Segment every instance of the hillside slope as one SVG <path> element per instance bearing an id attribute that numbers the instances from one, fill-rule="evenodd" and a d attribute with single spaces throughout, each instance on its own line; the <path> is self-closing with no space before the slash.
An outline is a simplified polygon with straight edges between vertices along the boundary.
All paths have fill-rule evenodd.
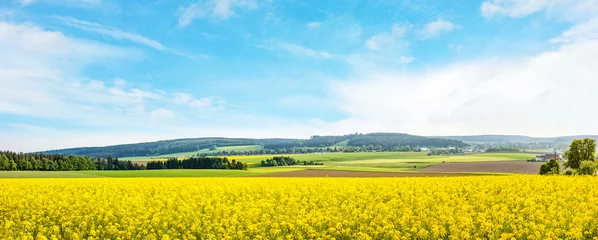
<path id="1" fill-rule="evenodd" d="M 111 156 L 120 157 L 143 156 L 151 156 L 182 152 L 189 152 L 209 148 L 215 145 L 219 147 L 231 146 L 254 145 L 261 145 L 266 149 L 275 149 L 305 147 L 329 147 L 340 142 L 346 141 L 347 146 L 375 146 L 390 147 L 394 146 L 429 147 L 463 147 L 468 145 L 461 141 L 441 138 L 432 138 L 399 133 L 372 133 L 368 134 L 354 134 L 338 136 L 314 136 L 309 139 L 261 139 L 239 138 L 200 138 L 167 140 L 152 142 L 118 145 L 102 147 L 87 147 L 64 149 L 45 151 L 45 153 L 51 153 L 68 154 L 90 156 Z"/>

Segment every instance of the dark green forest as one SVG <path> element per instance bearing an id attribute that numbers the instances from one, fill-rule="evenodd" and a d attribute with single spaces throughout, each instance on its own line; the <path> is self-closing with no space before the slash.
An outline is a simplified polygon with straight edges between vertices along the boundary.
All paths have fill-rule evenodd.
<path id="1" fill-rule="evenodd" d="M 307 161 L 298 161 L 291 157 L 281 156 L 276 156 L 278 157 L 274 157 L 271 159 L 262 160 L 261 162 L 261 166 L 265 167 L 276 166 L 283 166 L 302 165 L 323 165 L 323 163 L 321 162 Z"/>
<path id="2" fill-rule="evenodd" d="M 238 138 L 202 138 L 167 140 L 162 141 L 101 147 L 86 147 L 46 151 L 43 153 L 55 154 L 78 155 L 94 157 L 101 156 L 127 157 L 134 156 L 154 156 L 173 153 L 197 151 L 203 149 L 208 149 L 214 146 L 222 147 L 229 146 L 254 145 L 262 145 L 264 148 L 264 152 L 259 154 L 280 154 L 303 153 L 311 153 L 308 151 L 326 151 L 328 147 L 343 141 L 348 141 L 347 145 L 348 149 L 342 148 L 343 151 L 364 151 L 368 150 L 385 151 L 406 151 L 419 147 L 436 147 L 440 148 L 449 147 L 464 147 L 468 145 L 460 141 L 441 138 L 431 138 L 399 133 L 371 133 L 369 134 L 353 134 L 338 136 L 313 136 L 309 139 L 260 139 Z M 325 148 L 321 150 L 306 150 L 309 148 Z"/>
<path id="3" fill-rule="evenodd" d="M 234 160 L 230 160 L 226 157 L 222 158 L 216 157 L 193 157 L 188 159 L 180 160 L 176 158 L 171 158 L 166 161 L 153 161 L 147 163 L 147 169 L 151 170 L 156 169 L 228 169 L 247 170 L 248 165 L 239 161 Z"/>
<path id="4" fill-rule="evenodd" d="M 120 161 L 116 158 L 109 157 L 105 158 L 97 157 L 93 158 L 85 156 L 66 155 L 60 154 L 28 153 L 18 153 L 6 151 L 2 151 L 0 154 L 0 171 L 71 171 L 94 170 L 138 170 L 145 169 L 145 166 L 136 164 L 130 161 Z"/>

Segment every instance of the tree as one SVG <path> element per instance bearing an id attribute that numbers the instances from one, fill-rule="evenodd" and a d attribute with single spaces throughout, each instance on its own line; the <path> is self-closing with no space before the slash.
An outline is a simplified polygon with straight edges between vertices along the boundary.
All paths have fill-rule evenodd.
<path id="1" fill-rule="evenodd" d="M 584 139 L 574 139 L 569 148 L 565 153 L 567 160 L 565 163 L 565 167 L 575 169 L 579 169 L 580 165 L 582 161 L 595 161 L 596 146 L 596 142 L 594 139 L 586 138 Z"/>
<path id="2" fill-rule="evenodd" d="M 598 168 L 597 164 L 593 161 L 582 161 L 578 170 L 578 173 L 581 175 L 595 175 L 596 172 Z"/>
<path id="3" fill-rule="evenodd" d="M 7 157 L 3 154 L 1 154 L 0 157 L 0 170 L 9 170 L 9 161 Z"/>
<path id="4" fill-rule="evenodd" d="M 540 170 L 540 174 L 543 175 L 556 175 L 560 174 L 560 166 L 559 162 L 555 159 L 551 159 L 550 161 L 541 165 Z"/>

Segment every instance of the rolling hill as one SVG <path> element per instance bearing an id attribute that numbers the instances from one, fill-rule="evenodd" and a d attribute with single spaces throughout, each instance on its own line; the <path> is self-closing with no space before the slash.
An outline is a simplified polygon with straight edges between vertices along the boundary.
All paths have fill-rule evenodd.
<path id="1" fill-rule="evenodd" d="M 569 144 L 572 140 L 576 139 L 585 138 L 590 138 L 598 140 L 598 135 L 582 135 L 568 136 L 552 137 L 542 138 L 534 137 L 519 135 L 476 135 L 472 136 L 434 136 L 431 138 L 444 138 L 456 140 L 465 142 L 470 143 L 511 143 L 534 142 L 542 142 L 560 144 Z"/>
<path id="2" fill-rule="evenodd" d="M 279 138 L 265 139 L 237 138 L 197 138 L 179 139 L 140 143 L 118 145 L 102 147 L 85 147 L 44 151 L 44 153 L 52 153 L 72 155 L 128 157 L 137 156 L 152 156 L 175 153 L 197 151 L 215 146 L 219 147 L 253 145 L 261 145 L 265 149 L 299 148 L 302 147 L 316 147 L 345 146 L 359 146 L 368 145 L 387 147 L 399 146 L 424 147 L 463 147 L 468 145 L 464 142 L 457 140 L 442 138 L 434 138 L 418 136 L 400 133 L 372 133 L 368 134 L 354 134 L 338 136 L 314 136 L 308 139 L 283 139 Z"/>

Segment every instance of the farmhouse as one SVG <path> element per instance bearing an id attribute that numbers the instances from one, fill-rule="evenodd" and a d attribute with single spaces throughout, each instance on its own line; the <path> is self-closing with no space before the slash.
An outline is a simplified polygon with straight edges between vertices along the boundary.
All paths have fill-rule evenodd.
<path id="1" fill-rule="evenodd" d="M 562 158 L 560 154 L 556 154 L 550 153 L 552 154 L 548 154 L 536 156 L 536 161 L 540 161 L 542 162 L 549 161 L 551 159 L 562 160 Z"/>

